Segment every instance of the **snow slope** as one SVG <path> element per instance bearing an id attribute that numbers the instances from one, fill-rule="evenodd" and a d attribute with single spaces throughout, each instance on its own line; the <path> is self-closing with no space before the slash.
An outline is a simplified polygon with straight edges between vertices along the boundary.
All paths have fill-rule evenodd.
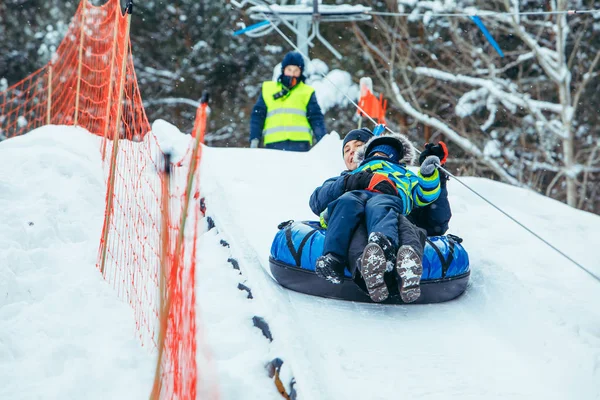
<path id="1" fill-rule="evenodd" d="M 450 231 L 464 238 L 472 266 L 471 284 L 464 295 L 455 301 L 434 305 L 387 306 L 351 303 L 308 296 L 283 289 L 270 276 L 268 265 L 269 249 L 279 221 L 315 219 L 307 205 L 313 188 L 342 170 L 341 142 L 336 135 L 327 135 L 310 153 L 298 154 L 258 149 L 204 148 L 201 181 L 208 214 L 217 226 L 207 231 L 208 219 L 202 219 L 197 278 L 200 395 L 216 387 L 221 399 L 280 399 L 263 366 L 275 356 L 284 359 L 284 384 L 295 376 L 298 399 L 386 399 L 409 395 L 421 399 L 600 399 L 600 284 L 452 180 L 448 185 L 454 214 Z M 44 127 L 25 136 L 0 142 L 0 222 L 0 399 L 53 398 L 94 398 L 129 399 L 146 398 L 150 392 L 156 353 L 139 345 L 130 308 L 101 277 L 95 265 L 104 207 L 104 181 L 96 137 L 73 127 Z M 600 274 L 600 259 L 593 250 L 600 239 L 600 217 L 573 209 L 534 193 L 485 179 L 463 178 L 467 183 L 584 265 Z M 162 146 L 183 155 L 189 138 L 162 121 L 152 125 Z M 252 318 L 257 315 L 269 323 L 272 342 L 253 326 Z M 239 288 L 242 282 L 253 294 Z"/>
<path id="2" fill-rule="evenodd" d="M 387 399 L 407 391 L 413 398 L 434 399 L 493 399 L 498 398 L 599 399 L 600 393 L 600 284 L 454 181 L 449 182 L 450 199 L 453 210 L 451 232 L 463 237 L 472 263 L 471 283 L 465 295 L 447 304 L 396 306 L 367 305 L 317 298 L 288 291 L 277 286 L 268 272 L 269 248 L 278 223 L 290 219 L 316 219 L 308 207 L 308 199 L 313 189 L 329 177 L 342 171 L 341 141 L 330 135 L 307 154 L 293 154 L 261 149 L 208 149 L 203 160 L 202 181 L 209 215 L 213 215 L 218 226 L 235 239 L 233 249 L 243 261 L 242 268 L 270 308 L 267 316 L 285 359 L 289 361 L 298 383 L 299 398 L 318 399 L 360 398 Z M 535 193 L 485 179 L 463 178 L 465 182 L 600 276 L 600 258 L 590 248 L 590 244 L 600 242 L 600 217 L 573 209 Z"/>

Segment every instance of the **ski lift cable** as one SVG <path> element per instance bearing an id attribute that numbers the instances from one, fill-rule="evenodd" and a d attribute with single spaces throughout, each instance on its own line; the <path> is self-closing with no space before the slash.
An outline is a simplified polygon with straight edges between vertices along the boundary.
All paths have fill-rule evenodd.
<path id="1" fill-rule="evenodd" d="M 498 211 L 517 224 L 541 241 L 564 257 L 582 270 L 588 274 L 597 281 L 600 282 L 600 277 L 576 261 L 532 230 L 512 216 L 497 206 L 486 198 L 470 187 L 460 179 L 458 178 L 441 166 L 437 167 L 442 170 L 452 177 L 462 185 L 477 196 L 483 200 Z"/>
<path id="2" fill-rule="evenodd" d="M 561 15 L 565 14 L 570 15 L 585 14 L 598 13 L 600 10 L 565 10 L 561 11 L 540 11 L 518 12 L 506 12 L 484 11 L 469 13 L 438 13 L 425 11 L 418 14 L 424 14 L 431 17 L 470 17 L 477 16 L 481 17 L 490 16 L 510 15 L 515 16 L 540 15 Z M 415 13 L 397 12 L 388 12 L 366 11 L 363 14 L 383 16 L 415 16 Z"/>
<path id="3" fill-rule="evenodd" d="M 470 191 L 517 224 L 547 245 L 585 272 L 594 279 L 600 283 L 600 277 L 596 275 L 592 272 L 553 245 L 529 228 L 496 205 L 485 197 L 469 186 L 460 179 L 440 165 L 438 163 L 437 167 L 446 173 Z M 355 102 L 324 74 L 319 72 L 320 75 L 332 84 L 337 91 L 341 93 L 376 126 L 380 125 Z M 269 21 L 277 32 L 297 51 L 307 59 L 309 57 L 301 51 L 287 36 L 270 19 Z M 384 125 L 385 129 L 391 133 L 397 134 L 387 126 Z M 418 153 L 422 152 L 415 148 Z"/>

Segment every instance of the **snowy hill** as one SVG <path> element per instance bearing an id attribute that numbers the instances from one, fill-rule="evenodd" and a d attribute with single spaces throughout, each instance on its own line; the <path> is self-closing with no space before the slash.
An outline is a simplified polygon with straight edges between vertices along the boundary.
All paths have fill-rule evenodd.
<path id="1" fill-rule="evenodd" d="M 201 181 L 208 214 L 216 225 L 199 239 L 197 283 L 199 341 L 210 361 L 199 357 L 199 377 L 208 377 L 214 367 L 223 399 L 280 399 L 263 366 L 275 356 L 284 359 L 284 384 L 294 375 L 298 399 L 388 399 L 406 395 L 420 399 L 600 399 L 600 284 L 451 179 L 448 186 L 453 213 L 450 232 L 462 237 L 471 259 L 472 279 L 466 293 L 455 301 L 434 305 L 383 306 L 322 299 L 282 289 L 271 277 L 268 265 L 269 248 L 280 221 L 315 219 L 307 205 L 313 188 L 342 170 L 341 140 L 330 134 L 309 153 L 295 154 L 267 150 L 204 148 Z M 155 354 L 139 346 L 135 338 L 133 315 L 95 268 L 105 195 L 97 138 L 73 127 L 46 127 L 22 137 L 0 143 L 0 157 L 5 163 L 0 175 L 0 200 L 3 228 L 0 232 L 0 398 L 79 398 L 85 388 L 86 398 L 147 398 L 151 388 Z M 481 178 L 464 178 L 463 181 L 600 276 L 600 257 L 592 250 L 600 240 L 600 218 L 531 192 Z M 153 124 L 162 147 L 181 152 L 189 139 L 162 122 Z M 252 317 L 259 316 L 269 324 L 272 342 L 253 326 Z M 253 299 L 237 287 L 241 283 L 251 290 Z"/>
<path id="2" fill-rule="evenodd" d="M 154 357 L 141 347 L 136 335 L 133 312 L 129 305 L 118 299 L 113 288 L 104 281 L 95 266 L 103 219 L 106 193 L 99 149 L 100 140 L 83 129 L 68 127 L 43 127 L 26 135 L 0 142 L 0 227 L 0 399 L 122 399 L 147 398 L 152 382 Z"/>

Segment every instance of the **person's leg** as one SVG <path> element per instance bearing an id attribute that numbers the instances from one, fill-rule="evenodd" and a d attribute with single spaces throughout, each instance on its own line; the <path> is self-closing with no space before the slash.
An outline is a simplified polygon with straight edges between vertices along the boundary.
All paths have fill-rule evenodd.
<path id="1" fill-rule="evenodd" d="M 389 297 L 389 290 L 386 284 L 384 275 L 386 271 L 386 258 L 383 250 L 377 243 L 369 242 L 364 249 L 359 268 L 361 275 L 364 280 L 370 298 L 375 302 L 381 302 L 385 300 Z"/>
<path id="2" fill-rule="evenodd" d="M 398 216 L 402 214 L 403 207 L 401 198 L 395 196 L 379 194 L 369 199 L 365 206 L 365 214 L 367 229 L 369 236 L 369 241 L 372 242 L 372 236 L 376 233 L 382 234 L 391 242 L 392 248 L 391 253 L 395 253 L 399 245 L 399 227 Z"/>
<path id="3" fill-rule="evenodd" d="M 328 209 L 327 233 L 325 237 L 323 249 L 323 254 L 332 253 L 345 262 L 351 239 L 351 238 L 359 224 L 364 218 L 365 205 L 369 194 L 361 191 L 352 191 L 344 194 L 336 200 L 329 204 Z"/>
<path id="4" fill-rule="evenodd" d="M 425 230 L 418 227 L 413 223 L 404 215 L 399 215 L 398 219 L 399 219 L 398 227 L 399 237 L 399 245 L 407 245 L 412 247 L 422 260 L 426 240 L 427 234 Z"/>
<path id="5" fill-rule="evenodd" d="M 341 284 L 343 279 L 344 271 L 344 267 L 347 263 L 347 254 L 351 237 L 364 214 L 364 207 L 367 197 L 363 192 L 356 191 L 352 192 L 347 192 L 328 206 L 328 213 L 329 213 L 327 234 L 325 236 L 323 251 L 323 255 L 317 259 L 316 268 L 315 270 L 318 276 L 331 282 L 337 284 Z"/>
<path id="6" fill-rule="evenodd" d="M 396 269 L 399 293 L 405 303 L 415 302 L 421 295 L 420 282 L 423 271 L 422 262 L 426 233 L 423 229 L 418 228 L 403 215 L 399 215 L 398 220 L 400 246 L 396 258 Z"/>
<path id="7" fill-rule="evenodd" d="M 347 257 L 348 263 L 348 269 L 352 276 L 355 277 L 364 249 L 367 244 L 368 240 L 368 236 L 367 232 L 366 225 L 363 218 L 352 235 L 349 246 L 348 251 Z"/>
<path id="8" fill-rule="evenodd" d="M 372 301 L 381 302 L 388 298 L 389 290 L 385 281 L 385 273 L 388 268 L 388 262 L 395 256 L 395 246 L 398 242 L 398 231 L 397 210 L 401 210 L 401 201 L 392 196 L 377 194 L 372 194 L 365 206 L 365 218 L 368 235 L 368 243 L 364 249 L 359 268 Z M 393 264 L 389 265 L 393 270 Z"/>

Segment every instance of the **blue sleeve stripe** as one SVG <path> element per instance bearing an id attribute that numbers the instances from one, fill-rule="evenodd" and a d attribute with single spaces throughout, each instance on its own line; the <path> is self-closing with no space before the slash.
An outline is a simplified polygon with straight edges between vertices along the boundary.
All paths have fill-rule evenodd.
<path id="1" fill-rule="evenodd" d="M 440 191 L 438 190 L 439 191 L 429 192 L 426 194 L 420 191 L 417 192 L 417 199 L 418 199 L 417 203 L 424 203 L 428 204 L 436 200 L 439 196 Z"/>

